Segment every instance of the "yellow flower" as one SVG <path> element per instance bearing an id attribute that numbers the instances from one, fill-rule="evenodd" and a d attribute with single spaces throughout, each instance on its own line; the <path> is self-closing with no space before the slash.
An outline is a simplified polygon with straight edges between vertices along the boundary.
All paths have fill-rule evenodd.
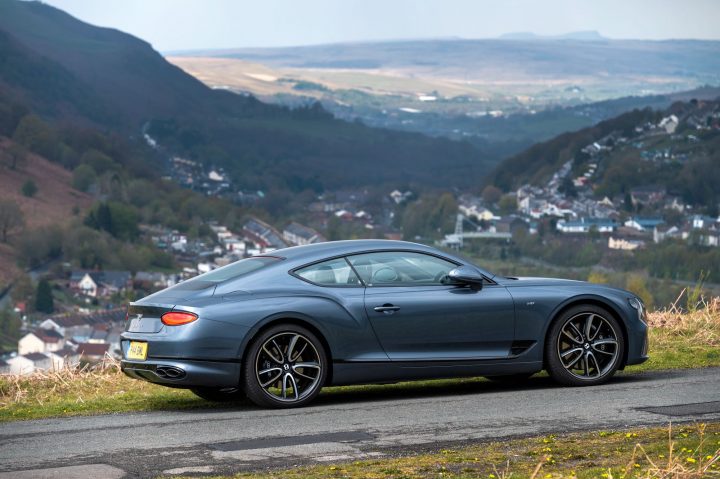
<path id="1" fill-rule="evenodd" d="M 694 463 L 697 461 L 693 458 L 691 457 L 687 457 L 689 458 L 686 458 L 686 461 L 690 463 Z"/>

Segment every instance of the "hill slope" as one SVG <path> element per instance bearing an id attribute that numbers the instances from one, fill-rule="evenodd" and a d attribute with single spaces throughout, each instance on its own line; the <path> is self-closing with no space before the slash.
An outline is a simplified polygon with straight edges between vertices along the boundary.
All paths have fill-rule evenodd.
<path id="1" fill-rule="evenodd" d="M 422 135 L 376 129 L 336 120 L 319 106 L 293 110 L 265 104 L 254 98 L 211 89 L 166 61 L 145 42 L 116 30 L 93 27 L 43 3 L 0 0 L 0 77 L 0 94 L 8 98 L 19 98 L 41 108 L 45 114 L 61 119 L 82 120 L 137 136 L 142 125 L 149 125 L 154 137 L 173 152 L 227 168 L 241 186 L 271 188 L 329 188 L 372 183 L 415 182 L 429 184 L 439 181 L 449 185 L 465 186 L 477 183 L 486 169 L 485 156 L 470 144 L 426 137 Z M 47 81 L 54 88 L 45 88 Z"/>
<path id="2" fill-rule="evenodd" d="M 632 111 L 602 122 L 592 127 L 560 135 L 548 141 L 536 144 L 525 151 L 501 162 L 486 179 L 486 184 L 493 184 L 505 190 L 512 190 L 524 184 L 539 186 L 546 185 L 565 163 L 570 162 L 568 180 L 574 178 L 597 197 L 616 197 L 638 187 L 658 187 L 680 196 L 690 205 L 705 207 L 715 216 L 720 199 L 720 190 L 716 187 L 720 180 L 720 99 L 713 101 L 678 102 L 662 112 L 648 109 Z"/>

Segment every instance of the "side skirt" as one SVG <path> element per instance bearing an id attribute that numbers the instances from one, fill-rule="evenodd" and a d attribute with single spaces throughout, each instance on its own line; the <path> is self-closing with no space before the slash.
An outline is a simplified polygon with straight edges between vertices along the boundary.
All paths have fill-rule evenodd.
<path id="1" fill-rule="evenodd" d="M 542 361 L 532 361 L 518 362 L 507 359 L 500 360 L 466 361 L 380 362 L 370 362 L 338 361 L 333 363 L 333 378 L 332 385 L 345 385 L 384 382 L 407 381 L 425 379 L 436 379 L 460 377 L 469 377 L 489 375 L 503 375 L 540 372 L 543 366 Z"/>

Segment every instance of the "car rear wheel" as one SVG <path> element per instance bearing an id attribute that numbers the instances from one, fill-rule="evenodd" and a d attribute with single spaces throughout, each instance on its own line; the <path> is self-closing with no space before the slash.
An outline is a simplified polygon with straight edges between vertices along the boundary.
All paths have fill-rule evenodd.
<path id="1" fill-rule="evenodd" d="M 263 332 L 251 343 L 244 366 L 244 376 L 245 391 L 249 399 L 258 405 L 280 408 L 288 408 L 302 406 L 313 400 L 319 393 L 327 376 L 327 360 L 323 345 L 313 333 L 305 328 L 290 323 L 273 327 Z"/>
<path id="2" fill-rule="evenodd" d="M 194 394 L 201 398 L 209 401 L 220 402 L 237 401 L 245 398 L 244 392 L 241 389 L 237 388 L 196 388 L 190 389 Z"/>
<path id="3" fill-rule="evenodd" d="M 547 336 L 545 352 L 546 366 L 549 374 L 556 381 L 562 384 L 572 386 L 581 386 L 601 384 L 609 380 L 614 374 L 621 364 L 624 348 L 624 340 L 622 328 L 616 319 L 605 309 L 592 305 L 583 305 L 569 309 L 554 321 Z"/>

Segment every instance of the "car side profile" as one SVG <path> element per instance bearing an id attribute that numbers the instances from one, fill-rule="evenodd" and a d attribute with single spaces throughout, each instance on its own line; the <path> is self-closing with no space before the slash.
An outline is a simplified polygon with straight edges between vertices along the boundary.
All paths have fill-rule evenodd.
<path id="1" fill-rule="evenodd" d="M 499 380 L 518 380 L 545 369 L 556 382 L 571 386 L 595 385 L 608 381 L 619 368 L 644 362 L 648 357 L 646 314 L 642 301 L 630 292 L 601 285 L 563 279 L 502 277 L 481 269 L 462 258 L 421 244 L 383 240 L 355 240 L 322 243 L 277 250 L 270 254 L 247 258 L 188 280 L 129 304 L 127 326 L 121 337 L 123 371 L 131 377 L 171 387 L 188 388 L 201 397 L 212 400 L 229 400 L 245 395 L 258 405 L 269 407 L 296 407 L 312 401 L 324 386 L 438 378 L 484 376 Z"/>

